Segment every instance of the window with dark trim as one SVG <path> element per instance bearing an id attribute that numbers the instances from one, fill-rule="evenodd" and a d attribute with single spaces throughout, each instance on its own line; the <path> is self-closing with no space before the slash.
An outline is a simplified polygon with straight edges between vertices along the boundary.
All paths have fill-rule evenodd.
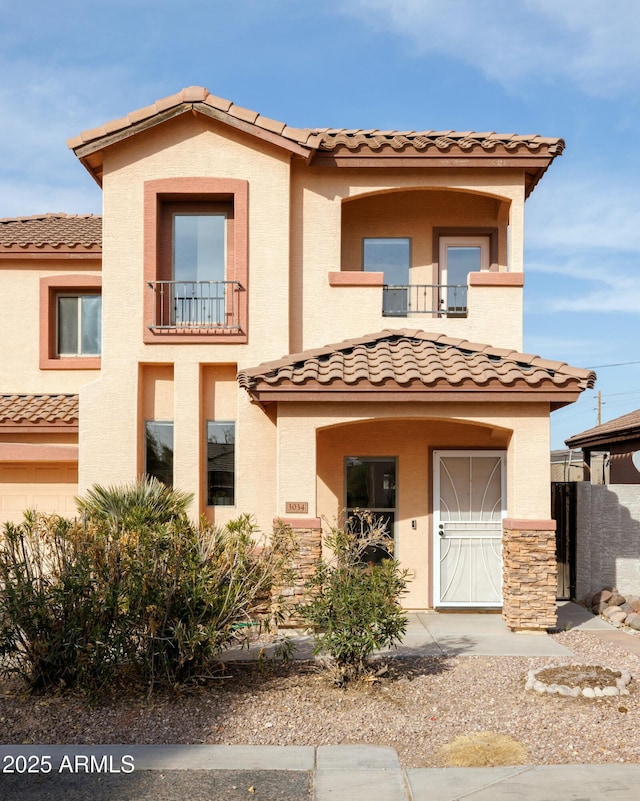
<path id="1" fill-rule="evenodd" d="M 207 506 L 231 506 L 235 504 L 235 422 L 220 422 L 208 421 L 206 433 L 207 437 L 207 463 L 206 468 Z"/>
<path id="2" fill-rule="evenodd" d="M 397 508 L 396 457 L 345 457 L 345 485 L 347 525 L 358 525 L 358 517 L 353 515 L 357 510 L 371 512 L 375 518 L 381 518 L 386 527 L 386 534 L 393 543 Z M 365 559 L 369 562 L 378 563 L 392 554 L 394 548 L 373 547 L 367 550 Z"/>
<path id="3" fill-rule="evenodd" d="M 156 478 L 167 486 L 173 487 L 174 426 L 172 421 L 145 421 L 145 473 Z"/>

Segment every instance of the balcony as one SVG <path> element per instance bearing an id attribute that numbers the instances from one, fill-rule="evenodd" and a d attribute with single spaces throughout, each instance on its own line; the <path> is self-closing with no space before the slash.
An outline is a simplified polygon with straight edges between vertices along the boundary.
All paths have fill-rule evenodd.
<path id="1" fill-rule="evenodd" d="M 240 313 L 240 300 L 241 284 L 236 281 L 161 281 L 148 281 L 148 287 L 153 292 L 154 318 L 147 328 L 156 333 L 193 333 L 200 334 L 223 333 L 225 334 L 241 332 Z"/>
<path id="2" fill-rule="evenodd" d="M 464 285 L 383 285 L 382 310 L 383 317 L 404 317 L 422 314 L 437 318 L 467 317 L 468 303 L 468 287 Z"/>

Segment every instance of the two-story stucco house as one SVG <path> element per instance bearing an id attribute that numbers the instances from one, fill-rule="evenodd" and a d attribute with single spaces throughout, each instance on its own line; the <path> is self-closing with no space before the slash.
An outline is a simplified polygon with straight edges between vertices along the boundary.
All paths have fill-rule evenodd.
<path id="1" fill-rule="evenodd" d="M 565 144 L 560 139 L 464 132 L 295 129 L 193 87 L 70 140 L 70 146 L 103 191 L 103 218 L 54 215 L 0 221 L 0 393 L 0 508 L 4 519 L 18 516 L 26 505 L 72 513 L 74 495 L 92 485 L 122 482 L 148 472 L 194 494 L 193 513 L 220 523 L 249 511 L 267 531 L 279 517 L 296 529 L 307 553 L 319 554 L 322 524 L 356 508 L 370 509 L 386 519 L 397 557 L 414 575 L 405 604 L 414 608 L 501 608 L 511 628 L 543 628 L 555 622 L 555 542 L 549 495 L 549 414 L 572 401 L 595 379 L 592 373 L 522 353 L 524 202 Z"/>

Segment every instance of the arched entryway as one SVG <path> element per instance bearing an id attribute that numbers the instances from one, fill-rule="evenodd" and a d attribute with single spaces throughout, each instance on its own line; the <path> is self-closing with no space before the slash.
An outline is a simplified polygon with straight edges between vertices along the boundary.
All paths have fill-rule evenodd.
<path id="1" fill-rule="evenodd" d="M 474 464 L 478 483 L 485 458 L 478 455 L 490 453 L 505 454 L 512 434 L 507 429 L 455 419 L 405 417 L 401 418 L 361 420 L 322 428 L 317 431 L 317 508 L 320 516 L 341 522 L 354 507 L 368 508 L 388 520 L 395 556 L 411 571 L 412 579 L 404 605 L 410 608 L 428 608 L 441 605 L 475 607 L 500 606 L 499 597 L 457 594 L 455 603 L 445 596 L 441 597 L 440 553 L 438 526 L 442 518 L 439 499 L 435 494 L 442 483 L 434 471 L 434 465 L 440 466 L 439 453 L 448 453 L 450 459 L 457 455 L 468 464 Z M 474 493 L 466 486 L 459 494 L 471 492 L 471 509 L 485 490 Z M 462 480 L 463 471 L 457 466 L 455 480 Z M 460 541 L 453 548 L 465 548 L 465 544 Z M 449 570 L 452 564 L 449 559 L 445 564 Z M 450 528 L 450 547 L 454 536 Z"/>

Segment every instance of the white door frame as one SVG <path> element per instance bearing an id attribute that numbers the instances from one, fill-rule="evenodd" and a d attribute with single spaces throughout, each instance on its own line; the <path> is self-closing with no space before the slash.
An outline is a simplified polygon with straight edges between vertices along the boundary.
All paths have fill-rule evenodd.
<path id="1" fill-rule="evenodd" d="M 500 579 L 500 599 L 484 603 L 454 602 L 442 602 L 441 597 L 442 591 L 440 579 L 441 552 L 443 537 L 446 537 L 446 521 L 441 520 L 440 504 L 441 458 L 446 457 L 500 457 L 501 473 L 501 508 L 497 520 L 479 522 L 480 532 L 485 531 L 489 532 L 487 536 L 496 539 L 499 535 L 489 533 L 499 531 L 500 541 L 499 546 L 501 556 L 502 521 L 506 516 L 506 450 L 495 450 L 451 449 L 452 450 L 434 450 L 433 455 L 433 560 L 432 569 L 434 606 L 442 608 L 498 608 L 502 607 L 501 588 L 501 575 Z"/>

